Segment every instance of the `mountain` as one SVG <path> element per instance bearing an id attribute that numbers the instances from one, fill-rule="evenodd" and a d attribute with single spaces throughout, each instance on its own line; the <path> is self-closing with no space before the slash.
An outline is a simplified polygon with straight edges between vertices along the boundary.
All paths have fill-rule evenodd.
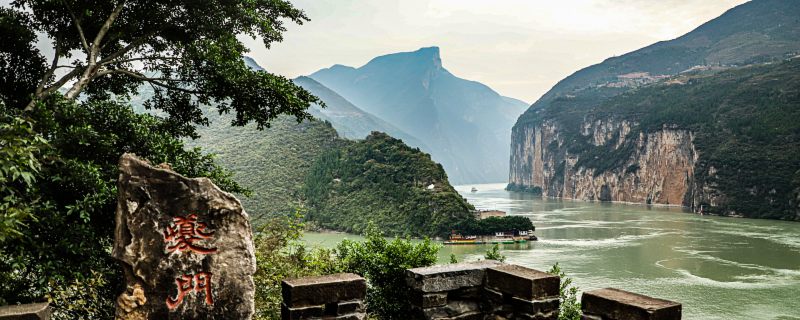
<path id="1" fill-rule="evenodd" d="M 243 56 L 242 58 L 246 65 L 251 69 L 257 71 L 259 71 L 266 70 L 258 64 L 253 58 L 247 56 Z"/>
<path id="2" fill-rule="evenodd" d="M 230 127 L 230 115 L 218 115 L 212 112 L 208 115 L 212 123 L 207 127 L 198 127 L 201 138 L 186 142 L 189 147 L 202 147 L 205 152 L 215 153 L 217 161 L 226 169 L 232 172 L 234 180 L 253 192 L 249 197 L 239 196 L 257 226 L 267 217 L 290 213 L 301 207 L 309 209 L 306 218 L 326 228 L 345 231 L 360 231 L 372 220 L 388 234 L 397 235 L 432 236 L 443 234 L 454 226 L 474 218 L 470 211 L 475 209 L 454 190 L 441 166 L 431 160 L 431 156 L 383 133 L 374 132 L 360 140 L 341 139 L 329 122 L 316 120 L 298 123 L 292 116 L 281 116 L 273 122 L 271 127 L 259 132 L 253 124 L 243 127 Z M 435 190 L 426 189 L 433 183 Z"/>
<path id="3" fill-rule="evenodd" d="M 621 56 L 609 58 L 601 63 L 579 70 L 558 83 L 533 104 L 519 120 L 523 122 L 533 117 L 532 113 L 541 108 L 546 108 L 553 99 L 570 95 L 587 88 L 602 86 L 624 86 L 634 83 L 648 82 L 667 75 L 675 75 L 693 68 L 711 68 L 717 66 L 732 66 L 785 58 L 792 54 L 800 52 L 800 19 L 800 4 L 795 0 L 754 0 L 729 10 L 719 17 L 707 22 L 690 32 L 676 39 L 660 42 Z"/>
<path id="4" fill-rule="evenodd" d="M 388 234 L 415 236 L 446 236 L 454 226 L 470 221 L 474 222 L 475 218 L 471 212 L 474 208 L 459 195 L 450 184 L 442 166 L 432 161 L 430 155 L 405 145 L 402 141 L 380 132 L 374 132 L 362 140 L 347 142 L 343 147 L 329 150 L 319 158 L 312 167 L 305 181 L 305 193 L 309 206 L 309 218 L 317 222 L 323 227 L 357 233 L 363 232 L 371 220 Z"/>
<path id="5" fill-rule="evenodd" d="M 429 154 L 408 146 L 401 140 L 374 130 L 381 130 L 424 146 L 421 142 L 382 120 L 361 110 L 331 90 L 309 78 L 301 77 L 293 81 L 322 99 L 328 107 L 311 106 L 309 111 L 317 120 L 298 122 L 291 116 L 279 116 L 270 128 L 260 131 L 253 125 L 242 127 L 230 127 L 232 116 L 208 110 L 209 126 L 200 126 L 196 129 L 201 137 L 187 142 L 189 147 L 202 147 L 204 151 L 216 154 L 217 161 L 233 173 L 233 178 L 253 193 L 248 197 L 240 197 L 257 226 L 266 217 L 290 213 L 301 207 L 310 209 L 306 217 L 323 227 L 346 231 L 362 231 L 369 221 L 375 221 L 387 234 L 400 235 L 429 236 L 442 235 L 457 225 L 474 220 L 471 210 L 475 209 L 453 189 L 441 165 L 434 162 Z M 254 61 L 245 57 L 245 63 L 255 70 L 264 70 Z M 341 129 L 356 140 L 343 139 L 336 129 Z M 137 101 L 147 98 L 149 92 L 144 89 Z M 335 175 L 340 183 L 333 183 L 329 175 Z M 432 190 L 427 188 L 431 183 L 436 187 Z"/>
<path id="6" fill-rule="evenodd" d="M 335 130 L 329 123 L 321 121 L 305 121 L 299 124 L 292 116 L 282 116 L 275 120 L 270 128 L 260 131 L 253 125 L 242 127 L 230 127 L 231 115 L 219 115 L 215 112 L 207 112 L 211 123 L 208 127 L 201 126 L 197 128 L 201 138 L 187 141 L 187 146 L 200 147 L 206 152 L 216 154 L 217 161 L 226 169 L 233 173 L 233 179 L 253 192 L 249 197 L 239 196 L 243 204 L 255 222 L 264 217 L 292 212 L 303 204 L 302 190 L 305 177 L 318 156 L 326 151 L 343 143 Z"/>
<path id="7" fill-rule="evenodd" d="M 329 121 L 340 135 L 349 139 L 363 139 L 368 136 L 371 132 L 376 131 L 383 132 L 402 140 L 408 144 L 420 147 L 424 151 L 430 152 L 430 149 L 422 142 L 385 121 L 362 110 L 332 90 L 324 86 L 318 82 L 308 77 L 302 76 L 294 79 L 295 84 L 299 85 L 321 99 L 326 105 L 325 109 L 315 104 L 308 111 L 316 118 Z"/>
<path id="8" fill-rule="evenodd" d="M 411 52 L 395 53 L 374 58 L 365 65 L 358 68 L 337 65 L 318 71 L 308 76 L 337 93 L 360 108 L 424 142 L 429 148 L 411 143 L 411 145 L 430 151 L 434 160 L 442 163 L 454 183 L 496 182 L 505 179 L 508 168 L 508 147 L 510 142 L 508 134 L 516 118 L 527 106 L 524 102 L 502 96 L 483 84 L 458 78 L 442 67 L 439 48 L 431 47 Z"/>
<path id="9" fill-rule="evenodd" d="M 529 108 L 513 127 L 509 189 L 537 192 L 545 196 L 575 199 L 682 205 L 699 212 L 723 215 L 800 220 L 800 144 L 800 107 L 800 61 L 794 57 L 800 50 L 800 2 L 787 0 L 755 0 L 739 6 L 677 39 L 659 43 L 581 70 L 561 81 Z"/>

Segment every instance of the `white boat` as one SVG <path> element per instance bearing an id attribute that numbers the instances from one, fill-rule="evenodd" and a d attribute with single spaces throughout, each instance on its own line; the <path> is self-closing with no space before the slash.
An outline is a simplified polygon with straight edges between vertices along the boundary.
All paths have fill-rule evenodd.
<path id="1" fill-rule="evenodd" d="M 479 191 L 474 187 L 472 187 L 471 192 L 474 192 L 472 193 Z"/>

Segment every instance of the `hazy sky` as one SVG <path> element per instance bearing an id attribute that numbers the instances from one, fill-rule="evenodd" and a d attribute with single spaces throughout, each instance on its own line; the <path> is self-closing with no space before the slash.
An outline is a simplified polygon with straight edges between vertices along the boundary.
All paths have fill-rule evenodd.
<path id="1" fill-rule="evenodd" d="M 341 64 L 358 67 L 376 56 L 396 52 L 413 51 L 421 47 L 440 46 L 444 67 L 457 76 L 486 84 L 502 94 L 531 103 L 561 79 L 580 69 L 615 55 L 620 55 L 658 41 L 677 37 L 747 0 L 483 0 L 290 0 L 298 7 L 305 10 L 311 21 L 301 26 L 289 25 L 284 42 L 276 44 L 268 52 L 259 41 L 245 40 L 253 50 L 251 56 L 268 70 L 290 77 L 305 75 L 334 64 Z"/>
<path id="2" fill-rule="evenodd" d="M 421 47 L 440 46 L 443 66 L 458 77 L 485 83 L 502 94 L 531 103 L 561 79 L 582 68 L 662 40 L 669 40 L 690 31 L 704 22 L 747 0 L 458 0 L 289 0 L 296 6 L 304 10 L 311 20 L 303 25 L 288 24 L 284 42 L 275 44 L 268 51 L 260 41 L 242 37 L 252 50 L 250 54 L 257 62 L 270 71 L 292 78 L 337 64 L 359 67 L 375 56 L 396 52 L 414 51 Z M 7 6 L 10 0 L 0 0 L 0 6 Z"/>

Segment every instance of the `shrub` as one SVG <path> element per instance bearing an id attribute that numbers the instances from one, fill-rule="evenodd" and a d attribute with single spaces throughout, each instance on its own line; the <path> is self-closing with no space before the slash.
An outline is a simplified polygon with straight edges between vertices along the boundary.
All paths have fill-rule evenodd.
<path id="1" fill-rule="evenodd" d="M 504 262 L 507 258 L 498 251 L 500 251 L 499 246 L 498 244 L 494 244 L 494 246 L 490 250 L 486 252 L 485 256 L 484 256 L 486 260 L 495 260 L 500 262 Z"/>
<path id="2" fill-rule="evenodd" d="M 581 305 L 578 301 L 577 296 L 578 288 L 572 285 L 572 279 L 566 275 L 560 267 L 558 263 L 557 263 L 547 272 L 561 277 L 560 292 L 559 290 L 560 301 L 559 320 L 581 320 Z"/>
<path id="3" fill-rule="evenodd" d="M 405 269 L 430 266 L 436 262 L 439 246 L 426 239 L 419 243 L 414 243 L 408 239 L 396 238 L 392 240 L 387 240 L 374 224 L 370 223 L 366 230 L 366 241 L 360 242 L 345 240 L 337 246 L 336 253 L 340 272 L 350 272 L 358 274 L 366 278 L 368 282 L 367 307 L 371 314 L 381 319 L 406 319 L 411 311 L 407 302 L 411 299 L 411 293 L 405 282 Z"/>

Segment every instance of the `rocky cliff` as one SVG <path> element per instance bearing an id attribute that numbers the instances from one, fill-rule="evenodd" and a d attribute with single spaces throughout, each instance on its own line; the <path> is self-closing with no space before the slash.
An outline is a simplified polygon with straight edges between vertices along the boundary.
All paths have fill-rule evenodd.
<path id="1" fill-rule="evenodd" d="M 558 123 L 549 121 L 537 126 L 522 127 L 515 131 L 512 142 L 510 179 L 510 185 L 539 187 L 544 196 L 570 199 L 635 202 L 661 204 L 691 205 L 693 185 L 694 167 L 698 157 L 692 132 L 668 127 L 649 133 L 631 133 L 632 124 L 629 120 L 604 119 L 595 121 L 588 120 L 582 121 L 580 134 L 588 139 L 594 147 L 605 147 L 612 150 L 632 149 L 628 157 L 618 161 L 618 165 L 608 170 L 586 166 L 582 160 L 591 154 L 571 153 L 564 138 L 563 129 Z"/>
<path id="2" fill-rule="evenodd" d="M 540 193 L 546 196 L 576 199 L 622 201 L 686 206 L 698 211 L 723 215 L 800 220 L 800 121 L 799 71 L 800 33 L 800 7 L 795 0 L 753 0 L 738 6 L 676 39 L 660 42 L 580 70 L 560 81 L 521 115 L 512 129 L 509 188 Z"/>
<path id="3" fill-rule="evenodd" d="M 606 86 L 586 89 L 578 96 L 560 97 L 552 100 L 549 107 L 531 111 L 512 130 L 509 189 L 536 192 L 548 197 L 584 200 L 615 201 L 655 204 L 683 205 L 697 212 L 734 216 L 800 220 L 800 124 L 800 64 L 800 57 L 781 62 L 674 76 L 614 96 Z"/>

